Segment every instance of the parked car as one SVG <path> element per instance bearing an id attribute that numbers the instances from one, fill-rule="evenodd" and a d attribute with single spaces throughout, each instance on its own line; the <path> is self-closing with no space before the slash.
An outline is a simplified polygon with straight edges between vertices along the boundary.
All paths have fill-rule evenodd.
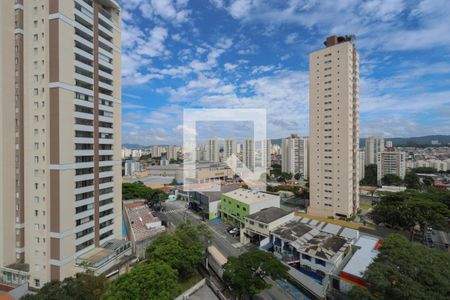
<path id="1" fill-rule="evenodd" d="M 240 229 L 236 227 L 235 227 L 229 231 L 229 234 L 234 235 L 238 232 L 240 231 Z"/>

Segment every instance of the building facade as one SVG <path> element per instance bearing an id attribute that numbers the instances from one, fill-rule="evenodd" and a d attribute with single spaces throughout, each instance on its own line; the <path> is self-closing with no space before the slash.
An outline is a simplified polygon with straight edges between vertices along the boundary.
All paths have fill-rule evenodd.
<path id="1" fill-rule="evenodd" d="M 359 114 L 359 55 L 351 36 L 330 36 L 325 42 L 326 47 L 311 53 L 309 57 L 310 63 L 310 134 L 309 138 L 310 166 L 310 206 L 307 213 L 324 216 L 349 216 L 355 212 L 359 206 Z"/>
<path id="2" fill-rule="evenodd" d="M 245 167 L 247 167 L 249 170 L 254 171 L 255 165 L 255 143 L 253 139 L 246 139 L 243 144 L 242 160 Z"/>
<path id="3" fill-rule="evenodd" d="M 384 151 L 377 154 L 377 181 L 378 185 L 382 185 L 382 178 L 386 175 L 390 174 L 395 175 L 403 179 L 404 179 L 406 172 L 406 153 L 401 151 Z"/>
<path id="4" fill-rule="evenodd" d="M 291 135 L 291 136 L 282 140 L 281 152 L 282 172 L 290 173 L 293 175 L 300 173 L 305 179 L 308 178 L 309 173 L 308 168 L 308 138 L 301 138 L 296 135 Z"/>
<path id="5" fill-rule="evenodd" d="M 280 207 L 280 196 L 241 188 L 222 194 L 221 198 L 219 211 L 222 218 L 229 222 L 237 224 L 242 227 L 244 226 L 244 218 L 263 209 L 271 207 Z"/>
<path id="6" fill-rule="evenodd" d="M 365 162 L 366 166 L 372 164 L 377 164 L 377 157 L 378 153 L 385 151 L 384 138 L 380 137 L 367 137 L 365 141 L 365 148 L 366 158 Z"/>
<path id="7" fill-rule="evenodd" d="M 74 274 L 76 258 L 110 240 L 121 236 L 121 56 L 120 6 L 116 0 L 38 0 L 32 1 L 6 0 L 2 2 L 1 22 L 2 59 L 1 94 L 2 141 L 0 153 L 3 163 L 0 177 L 2 222 L 0 241 L 0 265 L 4 281 L 26 273 L 30 287 L 39 288 L 49 280 L 61 280 Z"/>
<path id="8" fill-rule="evenodd" d="M 216 139 L 209 139 L 207 143 L 206 153 L 207 157 L 207 161 L 212 162 L 219 162 L 219 141 Z"/>
<path id="9" fill-rule="evenodd" d="M 366 155 L 365 154 L 365 150 L 360 150 L 359 153 L 359 180 L 361 180 L 365 178 L 365 159 Z"/>
<path id="10" fill-rule="evenodd" d="M 224 161 L 225 161 L 234 154 L 237 155 L 237 148 L 236 141 L 231 139 L 226 139 L 224 143 L 224 157 L 223 155 Z"/>

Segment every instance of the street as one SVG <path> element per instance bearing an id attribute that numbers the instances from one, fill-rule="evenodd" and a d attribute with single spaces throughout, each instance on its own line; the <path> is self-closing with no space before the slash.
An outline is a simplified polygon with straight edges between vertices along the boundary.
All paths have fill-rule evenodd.
<path id="1" fill-rule="evenodd" d="M 225 257 L 238 256 L 244 252 L 257 248 L 253 244 L 243 246 L 239 243 L 239 239 L 233 237 L 226 232 L 227 225 L 222 222 L 212 221 L 206 220 L 205 222 L 208 226 L 212 234 L 211 239 L 211 244 L 221 251 Z M 159 216 L 169 224 L 176 226 L 181 223 L 187 220 L 194 224 L 202 223 L 202 218 L 193 212 L 193 211 L 186 208 L 186 202 L 177 200 L 178 201 L 169 201 L 165 203 L 165 211 L 156 213 Z M 269 300 L 278 300 L 282 299 L 291 300 L 295 299 L 275 282 L 271 281 L 272 287 L 254 296 L 254 299 Z"/>

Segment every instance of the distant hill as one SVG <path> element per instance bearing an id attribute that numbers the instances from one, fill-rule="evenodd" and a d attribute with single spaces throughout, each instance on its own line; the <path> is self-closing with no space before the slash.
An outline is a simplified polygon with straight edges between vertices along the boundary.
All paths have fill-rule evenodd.
<path id="1" fill-rule="evenodd" d="M 392 141 L 394 146 L 431 146 L 431 141 L 435 141 L 435 140 L 439 141 L 440 145 L 450 145 L 450 135 L 430 135 L 428 136 L 415 137 L 401 138 L 397 137 L 393 138 L 385 138 L 385 141 Z M 123 147 L 130 149 L 138 149 L 147 148 L 151 146 L 145 146 L 137 144 L 123 144 Z M 277 139 L 271 139 L 272 145 L 281 145 L 282 137 Z M 365 142 L 365 138 L 360 138 L 360 146 L 364 148 Z"/>
<path id="2" fill-rule="evenodd" d="M 391 141 L 393 142 L 393 146 L 436 146 L 431 144 L 432 141 L 438 141 L 440 145 L 449 145 L 450 143 L 450 135 L 430 135 L 428 136 L 415 137 L 401 138 L 385 138 L 385 141 Z M 360 141 L 360 146 L 364 146 L 365 142 L 365 138 L 361 138 Z"/>

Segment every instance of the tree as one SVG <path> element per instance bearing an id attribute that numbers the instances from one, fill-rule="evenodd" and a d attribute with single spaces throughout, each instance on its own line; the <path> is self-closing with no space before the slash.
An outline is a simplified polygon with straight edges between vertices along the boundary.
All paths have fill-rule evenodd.
<path id="1" fill-rule="evenodd" d="M 154 299 L 169 300 L 175 298 L 175 289 L 177 285 L 177 271 L 173 269 L 165 263 L 160 261 L 151 261 L 148 263 L 144 263 L 134 268 L 128 273 L 123 274 L 111 284 L 111 287 L 102 299 L 102 300 L 149 299 Z"/>
<path id="2" fill-rule="evenodd" d="M 377 165 L 375 164 L 371 164 L 365 167 L 365 178 L 359 182 L 362 185 L 377 186 Z"/>
<path id="3" fill-rule="evenodd" d="M 414 168 L 413 167 L 412 172 L 417 173 L 428 174 L 432 174 L 437 173 L 437 170 L 435 168 L 429 167 L 416 167 L 418 168 Z"/>
<path id="4" fill-rule="evenodd" d="M 202 225 L 197 227 L 190 224 L 181 224 L 176 228 L 175 233 L 163 235 L 157 238 L 153 243 L 146 251 L 146 257 L 151 261 L 162 261 L 178 271 L 179 275 L 183 278 L 188 277 L 194 270 L 197 265 L 200 264 L 204 253 L 205 243 L 208 238 L 206 231 Z"/>
<path id="5" fill-rule="evenodd" d="M 283 172 L 282 172 L 280 176 L 284 179 L 287 180 L 288 180 L 292 179 L 293 175 L 291 173 Z"/>
<path id="6" fill-rule="evenodd" d="M 69 277 L 61 281 L 55 280 L 47 283 L 34 295 L 30 294 L 23 297 L 20 299 L 29 300 L 73 300 L 81 299 L 84 300 L 99 300 L 108 287 L 108 282 L 105 276 L 96 276 L 91 272 L 86 273 L 79 273 L 74 276 L 76 277 Z"/>
<path id="7" fill-rule="evenodd" d="M 349 296 L 353 299 L 433 299 L 442 300 L 447 299 L 450 294 L 450 256 L 448 253 L 428 248 L 420 244 L 409 242 L 404 236 L 396 234 L 391 234 L 384 240 L 379 253 L 372 264 L 368 268 L 364 275 L 368 288 L 368 293 L 357 289 L 351 292 Z"/>
<path id="8" fill-rule="evenodd" d="M 429 187 L 431 187 L 432 186 L 434 182 L 432 178 L 430 177 L 424 177 L 422 180 L 422 181 L 424 185 L 424 186 Z"/>
<path id="9" fill-rule="evenodd" d="M 405 175 L 404 182 L 406 187 L 410 189 L 421 189 L 421 184 L 420 179 L 415 172 L 409 172 Z"/>
<path id="10" fill-rule="evenodd" d="M 287 277 L 289 268 L 283 264 L 276 258 L 271 253 L 259 250 L 255 250 L 241 254 L 239 257 L 229 257 L 227 262 L 224 267 L 223 279 L 226 285 L 229 287 L 232 294 L 239 297 L 244 296 L 251 296 L 271 287 L 265 280 L 266 277 L 270 277 L 274 280 Z"/>
<path id="11" fill-rule="evenodd" d="M 411 230 L 417 223 L 423 228 L 427 225 L 442 229 L 446 228 L 447 219 L 450 215 L 448 206 L 450 201 L 446 197 L 450 193 L 435 191 L 420 192 L 412 190 L 396 193 L 386 193 L 381 195 L 380 202 L 375 206 L 370 214 L 373 220 L 376 224 L 383 223 L 395 228 L 401 228 L 407 230 Z"/>
<path id="12" fill-rule="evenodd" d="M 299 179 L 303 176 L 302 175 L 301 173 L 297 173 L 294 175 L 294 179 L 297 180 L 301 180 Z"/>
<path id="13" fill-rule="evenodd" d="M 402 179 L 398 176 L 393 174 L 386 174 L 381 180 L 383 185 L 392 186 L 399 186 L 403 184 L 403 183 Z"/>

